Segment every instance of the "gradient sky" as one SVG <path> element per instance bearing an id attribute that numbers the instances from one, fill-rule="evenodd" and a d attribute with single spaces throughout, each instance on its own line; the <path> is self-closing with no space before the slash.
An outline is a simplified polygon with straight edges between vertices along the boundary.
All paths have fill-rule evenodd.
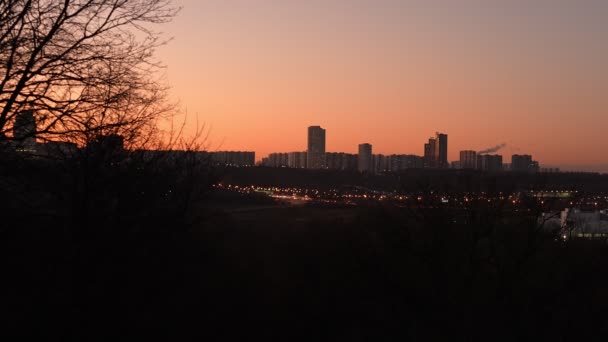
<path id="1" fill-rule="evenodd" d="M 184 8 L 173 22 L 160 29 L 174 41 L 157 51 L 159 59 L 167 66 L 166 74 L 174 97 L 188 113 L 189 123 L 204 123 L 211 127 L 211 148 L 223 150 L 254 150 L 258 159 L 270 153 L 306 150 L 306 126 L 319 125 L 327 129 L 327 150 L 355 153 L 359 143 L 370 142 L 375 153 L 422 154 L 424 141 L 438 130 L 449 134 L 449 160 L 457 160 L 460 149 L 478 150 L 505 142 L 509 145 L 502 152 L 508 162 L 512 153 L 530 153 L 544 165 L 555 165 L 567 169 L 608 170 L 608 43 L 608 1 L 560 0 L 446 1 L 345 0 L 182 0 L 174 2 Z"/>

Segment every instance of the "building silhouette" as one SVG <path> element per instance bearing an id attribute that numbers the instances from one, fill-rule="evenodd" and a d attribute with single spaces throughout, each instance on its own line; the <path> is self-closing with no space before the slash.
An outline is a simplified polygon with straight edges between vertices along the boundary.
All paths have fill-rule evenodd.
<path id="1" fill-rule="evenodd" d="M 428 142 L 424 146 L 424 167 L 427 168 L 432 168 L 436 167 L 436 161 L 435 163 L 436 157 L 435 158 L 436 146 L 436 139 L 434 138 L 429 138 Z"/>
<path id="2" fill-rule="evenodd" d="M 320 169 L 325 167 L 326 139 L 326 130 L 318 126 L 309 126 L 308 129 L 308 137 L 307 160 L 307 168 L 312 169 Z"/>
<path id="3" fill-rule="evenodd" d="M 326 155 L 326 167 L 329 169 L 337 170 L 356 171 L 358 168 L 358 155 L 340 152 L 327 152 Z"/>
<path id="4" fill-rule="evenodd" d="M 531 165 L 532 171 L 530 171 L 534 173 L 540 172 L 540 165 L 538 161 L 534 161 L 533 159 L 532 163 L 532 167 Z"/>
<path id="5" fill-rule="evenodd" d="M 535 168 L 534 166 L 534 162 L 531 155 L 522 155 L 514 154 L 516 155 L 512 155 L 511 162 L 511 171 L 516 172 L 533 172 Z"/>
<path id="6" fill-rule="evenodd" d="M 267 158 L 264 158 L 262 164 L 263 166 L 272 167 L 288 167 L 288 158 L 289 154 L 287 153 L 270 153 Z"/>
<path id="7" fill-rule="evenodd" d="M 434 154 L 435 162 L 435 167 L 444 169 L 449 167 L 448 158 L 448 138 L 447 134 L 437 132 L 435 139 L 435 150 Z"/>
<path id="8" fill-rule="evenodd" d="M 246 167 L 255 165 L 255 152 L 249 151 L 218 151 L 211 153 L 211 158 L 212 164 L 219 166 L 225 166 Z"/>
<path id="9" fill-rule="evenodd" d="M 540 168 L 539 166 L 539 171 L 537 172 L 548 173 L 558 173 L 560 172 L 560 168 Z"/>
<path id="10" fill-rule="evenodd" d="M 33 110 L 25 110 L 17 113 L 13 127 L 13 137 L 16 150 L 22 152 L 36 152 L 36 122 Z"/>
<path id="11" fill-rule="evenodd" d="M 342 165 L 341 153 L 337 152 L 326 152 L 325 163 L 325 167 L 328 169 L 337 170 L 341 169 Z"/>
<path id="12" fill-rule="evenodd" d="M 390 161 L 389 157 L 382 154 L 373 154 L 372 157 L 372 172 L 375 173 L 381 173 L 388 172 L 390 168 Z"/>
<path id="13" fill-rule="evenodd" d="M 368 173 L 373 171 L 372 149 L 372 145 L 368 143 L 364 143 L 359 145 L 358 150 L 358 171 L 361 172 Z"/>
<path id="14" fill-rule="evenodd" d="M 466 150 L 464 151 L 460 151 L 460 168 L 463 169 L 476 169 L 477 167 L 477 152 L 472 150 Z"/>
<path id="15" fill-rule="evenodd" d="M 306 168 L 307 166 L 307 152 L 289 152 L 288 155 L 288 167 L 291 168 Z"/>
<path id="16" fill-rule="evenodd" d="M 106 134 L 104 135 L 99 135 L 96 139 L 92 144 L 106 151 L 112 151 L 112 152 L 116 151 L 120 152 L 124 151 L 124 137 L 120 135 L 116 134 Z"/>
<path id="17" fill-rule="evenodd" d="M 498 172 L 503 171 L 503 161 L 501 155 L 482 154 L 477 156 L 477 168 L 483 171 L 490 172 Z"/>
<path id="18" fill-rule="evenodd" d="M 390 155 L 388 157 L 389 171 L 395 172 L 407 169 L 411 169 L 422 168 L 424 167 L 424 158 L 416 155 Z"/>
<path id="19" fill-rule="evenodd" d="M 59 160 L 75 156 L 79 149 L 75 143 L 62 141 L 48 141 L 44 143 L 36 145 L 36 154 L 41 157 L 45 157 Z"/>

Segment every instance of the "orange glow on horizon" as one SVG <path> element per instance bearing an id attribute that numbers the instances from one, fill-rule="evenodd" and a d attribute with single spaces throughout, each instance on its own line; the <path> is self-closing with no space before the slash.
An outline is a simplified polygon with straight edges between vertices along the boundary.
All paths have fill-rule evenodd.
<path id="1" fill-rule="evenodd" d="M 532 154 L 543 166 L 579 166 L 608 165 L 608 140 L 603 137 L 608 123 L 608 99 L 605 95 L 608 73 L 603 61 L 608 60 L 608 44 L 603 37 L 608 25 L 602 18 L 592 16 L 592 9 L 568 6 L 549 8 L 547 3 L 506 5 L 502 7 L 445 4 L 436 8 L 417 0 L 406 6 L 389 1 L 333 2 L 313 0 L 304 2 L 250 1 L 182 1 L 185 10 L 164 30 L 176 39 L 160 50 L 158 56 L 167 66 L 167 78 L 174 96 L 188 113 L 210 127 L 211 150 L 254 150 L 258 160 L 272 152 L 305 151 L 307 126 L 319 125 L 327 129 L 327 151 L 356 153 L 358 144 L 364 142 L 372 143 L 374 153 L 422 155 L 424 142 L 438 130 L 449 135 L 449 161 L 458 160 L 460 150 L 479 150 L 505 142 L 507 146 L 500 152 L 508 164 L 511 154 Z M 571 20 L 581 20 L 589 25 L 571 26 Z"/>

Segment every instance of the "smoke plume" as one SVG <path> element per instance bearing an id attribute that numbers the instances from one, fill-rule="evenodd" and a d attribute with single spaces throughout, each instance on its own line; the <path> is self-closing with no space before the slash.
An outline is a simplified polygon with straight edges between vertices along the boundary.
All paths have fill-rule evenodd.
<path id="1" fill-rule="evenodd" d="M 485 154 L 492 153 L 496 152 L 505 147 L 506 147 L 506 143 L 502 143 L 502 144 L 486 149 L 476 152 L 479 154 Z"/>

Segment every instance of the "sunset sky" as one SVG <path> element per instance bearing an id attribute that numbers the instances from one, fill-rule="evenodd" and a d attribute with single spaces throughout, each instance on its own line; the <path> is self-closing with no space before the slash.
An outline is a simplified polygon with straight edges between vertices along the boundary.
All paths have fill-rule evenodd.
<path id="1" fill-rule="evenodd" d="M 211 148 L 222 150 L 254 150 L 258 159 L 272 152 L 302 151 L 306 149 L 306 132 L 309 125 L 319 125 L 327 129 L 327 150 L 356 153 L 358 143 L 371 142 L 374 153 L 423 154 L 423 143 L 438 130 L 449 134 L 449 160 L 457 160 L 459 150 L 467 149 L 479 150 L 505 142 L 508 146 L 501 152 L 508 163 L 512 153 L 529 153 L 543 165 L 560 166 L 565 169 L 608 170 L 608 1 L 560 0 L 446 1 L 345 0 L 181 0 L 174 3 L 184 7 L 178 17 L 160 29 L 174 41 L 157 51 L 159 59 L 167 66 L 166 75 L 173 96 L 187 112 L 190 124 L 203 123 L 211 127 Z"/>

